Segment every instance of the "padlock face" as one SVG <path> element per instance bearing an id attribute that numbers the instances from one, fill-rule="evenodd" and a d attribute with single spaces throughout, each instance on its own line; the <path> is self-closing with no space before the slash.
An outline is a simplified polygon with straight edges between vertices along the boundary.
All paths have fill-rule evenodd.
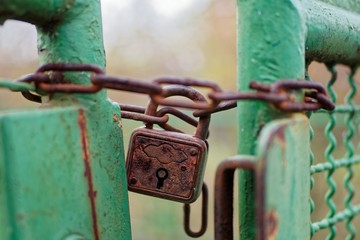
<path id="1" fill-rule="evenodd" d="M 190 203 L 195 201 L 199 195 L 202 187 L 204 170 L 207 158 L 207 146 L 205 141 L 186 134 L 158 130 L 145 128 L 138 128 L 132 133 L 127 156 L 127 169 L 128 189 L 135 192 L 185 203 Z"/>

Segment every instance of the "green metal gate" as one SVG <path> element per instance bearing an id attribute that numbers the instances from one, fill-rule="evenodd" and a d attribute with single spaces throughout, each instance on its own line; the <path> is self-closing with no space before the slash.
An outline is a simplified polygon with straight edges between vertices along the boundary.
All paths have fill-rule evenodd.
<path id="1" fill-rule="evenodd" d="M 248 93 L 250 81 L 271 84 L 283 79 L 305 79 L 325 82 L 331 99 L 337 106 L 333 112 L 324 111 L 291 113 L 279 110 L 269 103 L 258 101 L 239 101 L 237 105 L 238 111 L 238 152 L 242 160 L 247 159 L 245 169 L 239 171 L 239 227 L 241 239 L 358 239 L 360 226 L 359 169 L 360 157 L 357 144 L 359 140 L 359 108 L 357 92 L 357 71 L 360 60 L 360 1 L 322 0 L 284 0 L 278 1 L 238 0 L 238 91 Z M 48 98 L 43 95 L 44 108 L 31 111 L 14 111 L 0 113 L 0 239 L 131 239 L 120 108 L 106 98 L 106 90 L 97 89 L 95 94 L 75 94 L 57 93 Z M 25 0 L 5 0 L 0 7 L 0 22 L 9 19 L 16 19 L 36 24 L 39 36 L 39 55 L 41 64 L 60 62 L 75 64 L 89 63 L 104 67 L 105 62 L 101 31 L 100 2 L 96 0 L 59 1 Z M 72 83 L 96 87 L 82 69 L 74 73 L 66 73 L 65 78 Z M 324 63 L 328 80 L 316 79 L 311 69 L 314 61 Z M 36 89 L 25 85 L 1 82 L 1 86 L 20 91 Z M 346 81 L 348 92 L 346 96 L 336 96 L 337 89 L 344 86 L 338 81 Z M 338 79 L 339 71 L 338 63 L 348 67 L 345 78 Z M 327 148 L 316 147 L 311 149 L 311 143 L 325 143 Z M 304 91 L 294 91 L 294 97 L 304 98 Z M 321 182 L 324 177 L 326 181 L 326 190 Z M 218 239 L 232 239 L 229 235 Z"/>
<path id="2" fill-rule="evenodd" d="M 337 106 L 334 112 L 319 111 L 310 115 L 314 126 L 310 130 L 310 136 L 321 139 L 317 144 L 328 142 L 326 149 L 315 148 L 312 153 L 308 152 L 310 147 L 305 131 L 309 128 L 305 125 L 292 127 L 290 123 L 286 134 L 277 134 L 275 129 L 285 123 L 272 119 L 284 118 L 291 122 L 293 118 L 285 113 L 279 112 L 264 104 L 252 102 L 241 102 L 239 106 L 239 154 L 259 155 L 259 161 L 264 162 L 263 154 L 271 145 L 269 155 L 274 154 L 264 165 L 266 176 L 264 192 L 259 192 L 258 185 L 262 178 L 250 171 L 240 171 L 240 231 L 242 239 L 254 239 L 255 235 L 269 239 L 307 239 L 311 236 L 315 239 L 359 239 L 359 233 L 359 198 L 357 192 L 359 184 L 358 135 L 357 84 L 354 79 L 360 58 L 359 46 L 360 40 L 360 5 L 358 1 L 308 1 L 238 1 L 239 45 L 239 64 L 238 79 L 240 91 L 248 91 L 249 81 L 254 80 L 271 83 L 280 79 L 289 78 L 314 80 L 308 70 L 309 65 L 314 61 L 325 63 L 328 70 L 328 79 L 315 79 L 326 83 L 328 93 Z M 338 86 L 334 87 L 337 76 L 337 64 L 342 64 L 349 67 L 346 77 L 337 81 Z M 326 183 L 319 186 L 327 188 L 325 196 L 319 196 L 325 192 L 316 187 L 320 178 L 326 178 Z M 337 98 L 336 91 L 349 89 L 344 101 Z M 274 217 L 262 225 L 265 215 L 276 216 L 276 231 L 272 228 Z M 260 206 L 267 209 L 264 215 L 254 216 Z M 257 204 L 264 195 L 265 206 Z M 261 236 L 262 227 L 269 228 Z M 281 152 L 285 155 L 290 152 L 287 158 L 281 158 Z M 256 134 L 262 128 L 259 140 Z M 320 138 L 323 130 L 326 138 Z M 313 189 L 309 200 L 309 188 Z M 343 185 L 340 195 L 336 194 Z M 268 146 L 260 145 L 269 142 Z M 309 153 L 310 158 L 303 155 Z"/>

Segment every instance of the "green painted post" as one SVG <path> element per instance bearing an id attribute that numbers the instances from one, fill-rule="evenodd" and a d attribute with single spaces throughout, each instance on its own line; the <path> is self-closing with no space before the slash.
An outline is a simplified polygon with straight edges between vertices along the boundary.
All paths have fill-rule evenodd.
<path id="1" fill-rule="evenodd" d="M 238 91 L 249 91 L 248 85 L 251 80 L 255 80 L 263 83 L 267 83 L 271 84 L 279 79 L 289 78 L 290 79 L 299 79 L 304 78 L 305 60 L 305 24 L 304 17 L 302 13 L 300 1 L 288 0 L 274 1 L 242 0 L 238 0 Z M 285 117 L 285 113 L 278 112 L 265 103 L 245 101 L 240 101 L 238 107 L 238 153 L 244 155 L 251 155 L 255 154 L 257 141 L 257 137 L 262 126 L 273 119 Z M 256 229 L 255 224 L 254 173 L 244 171 L 240 171 L 239 178 L 239 200 L 240 222 L 240 237 L 247 240 L 255 239 Z"/>
<path id="2" fill-rule="evenodd" d="M 350 66 L 357 64 L 360 60 L 359 41 L 360 43 L 360 19 L 359 15 L 319 1 L 305 1 L 303 4 L 303 8 L 306 15 L 307 34 L 306 45 L 306 58 L 309 59 L 327 63 L 331 62 L 342 63 Z M 360 2 L 341 1 L 327 0 L 330 2 L 337 3 L 337 5 L 348 8 L 352 11 L 360 13 Z"/>
<path id="3" fill-rule="evenodd" d="M 34 111 L 14 112 L 0 114 L 0 213 L 0 239 L 75 239 L 131 239 L 131 235 L 126 178 L 124 163 L 124 149 L 119 106 L 106 99 L 106 91 L 104 90 L 96 94 L 54 94 L 50 100 L 44 99 L 43 108 Z M 59 62 L 72 63 L 89 63 L 104 67 L 105 61 L 102 34 L 100 6 L 100 0 L 47 0 L 4 0 L 0 6 L 0 23 L 10 18 L 36 24 L 38 32 L 38 50 L 41 63 Z M 90 84 L 87 74 L 76 73 L 66 74 L 68 81 L 79 84 Z"/>
<path id="4" fill-rule="evenodd" d="M 275 120 L 267 124 L 263 129 L 258 139 L 257 155 L 258 159 L 256 168 L 257 216 L 257 239 L 275 239 L 279 240 L 298 239 L 310 240 L 310 231 L 309 227 L 310 219 L 310 193 L 309 188 L 310 184 L 309 161 L 310 152 L 309 119 L 303 114 L 295 114 L 288 118 Z"/>

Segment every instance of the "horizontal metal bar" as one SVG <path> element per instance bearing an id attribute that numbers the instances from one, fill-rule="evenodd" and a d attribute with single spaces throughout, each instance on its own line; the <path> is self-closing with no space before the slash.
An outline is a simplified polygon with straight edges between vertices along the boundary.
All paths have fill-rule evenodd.
<path id="1" fill-rule="evenodd" d="M 357 0 L 320 0 L 320 1 L 336 6 L 344 9 L 349 11 L 356 12 L 360 14 L 360 2 Z"/>
<path id="2" fill-rule="evenodd" d="M 314 233 L 322 229 L 328 228 L 333 225 L 340 222 L 355 216 L 355 215 L 360 214 L 360 204 L 356 205 L 354 205 L 350 211 L 350 209 L 346 209 L 342 211 L 337 213 L 334 217 L 322 219 L 321 221 L 312 223 L 311 226 L 313 233 Z"/>
<path id="3" fill-rule="evenodd" d="M 51 21 L 54 22 L 60 19 L 64 14 L 76 1 L 58 0 L 2 0 L 0 6 L 0 26 L 6 19 L 14 19 L 29 22 L 34 24 L 41 25 Z"/>
<path id="4" fill-rule="evenodd" d="M 342 114 L 351 113 L 360 113 L 360 106 L 358 105 L 354 106 L 354 107 L 347 105 L 339 105 L 335 107 L 335 109 L 331 112 L 334 113 L 344 113 Z M 321 109 L 320 109 L 315 112 L 316 113 L 324 113 L 329 114 L 329 111 Z"/>
<path id="5" fill-rule="evenodd" d="M 336 169 L 342 167 L 346 167 L 350 165 L 359 164 L 360 164 L 360 155 L 349 158 L 345 158 L 337 160 L 335 160 L 335 164 L 333 165 L 332 166 L 329 162 L 323 163 L 321 163 L 311 166 L 310 170 L 310 174 L 312 174 L 319 173 L 324 171 L 328 171 L 332 169 Z"/>
<path id="6" fill-rule="evenodd" d="M 341 63 L 349 65 L 353 65 L 360 62 L 360 15 L 354 13 L 326 3 L 314 0 L 307 0 L 302 3 L 305 10 L 307 30 L 306 46 L 305 50 L 307 60 L 310 61 L 314 60 L 329 63 Z"/>
<path id="7" fill-rule="evenodd" d="M 12 91 L 34 91 L 36 87 L 28 83 L 20 82 L 15 82 L 10 80 L 0 79 L 0 88 L 6 88 Z"/>

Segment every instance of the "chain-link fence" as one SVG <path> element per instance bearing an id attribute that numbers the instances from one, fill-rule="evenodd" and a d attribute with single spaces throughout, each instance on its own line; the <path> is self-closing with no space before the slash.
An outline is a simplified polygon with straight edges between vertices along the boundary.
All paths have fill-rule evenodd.
<path id="1" fill-rule="evenodd" d="M 312 217 L 311 232 L 313 239 L 356 239 L 357 233 L 359 235 L 360 223 L 358 215 L 360 214 L 360 197 L 355 186 L 359 186 L 360 178 L 359 174 L 360 166 L 360 156 L 358 143 L 359 137 L 359 105 L 355 104 L 358 97 L 358 76 L 356 67 L 348 67 L 341 65 L 336 66 L 334 65 L 321 65 L 314 63 L 315 67 L 321 70 L 313 71 L 310 66 L 308 77 L 316 80 L 323 81 L 327 78 L 327 91 L 331 99 L 336 105 L 336 109 L 332 112 L 319 111 L 312 116 L 312 125 L 311 134 L 312 142 L 311 165 L 310 169 L 311 175 L 311 187 L 312 191 L 311 208 Z"/>

